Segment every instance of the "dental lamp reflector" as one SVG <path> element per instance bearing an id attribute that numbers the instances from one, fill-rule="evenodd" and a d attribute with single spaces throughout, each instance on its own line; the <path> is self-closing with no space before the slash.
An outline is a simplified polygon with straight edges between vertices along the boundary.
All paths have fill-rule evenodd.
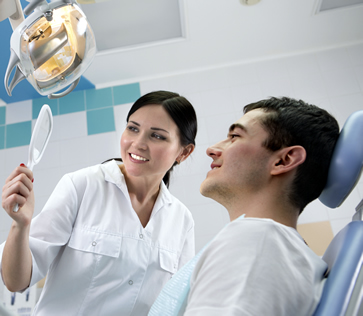
<path id="1" fill-rule="evenodd" d="M 48 3 L 44 1 L 36 1 L 38 6 L 23 22 L 18 25 L 11 36 L 10 45 L 11 55 L 5 77 L 5 88 L 10 96 L 17 83 L 26 78 L 39 94 L 53 98 L 59 98 L 71 92 L 77 85 L 81 76 L 91 63 L 96 53 L 96 44 L 93 32 L 84 14 L 73 0 L 58 0 Z M 15 70 L 11 83 L 9 83 L 10 75 Z M 62 93 L 55 93 L 66 88 Z M 26 14 L 27 7 L 23 10 Z"/>

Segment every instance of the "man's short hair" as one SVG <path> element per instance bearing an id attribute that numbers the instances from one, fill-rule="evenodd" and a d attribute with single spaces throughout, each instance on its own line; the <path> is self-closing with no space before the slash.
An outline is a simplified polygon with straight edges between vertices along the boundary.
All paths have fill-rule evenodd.
<path id="1" fill-rule="evenodd" d="M 262 109 L 267 114 L 262 120 L 262 125 L 269 134 L 268 138 L 263 145 L 271 151 L 275 151 L 285 147 L 296 145 L 302 146 L 306 151 L 306 160 L 298 168 L 288 197 L 292 204 L 300 208 L 300 214 L 307 204 L 319 197 L 326 184 L 329 167 L 334 148 L 339 135 L 339 126 L 335 118 L 326 111 L 314 105 L 308 104 L 301 100 L 297 100 L 287 97 L 277 98 L 273 97 L 268 99 L 249 104 L 244 107 L 244 114 L 255 109 Z"/>

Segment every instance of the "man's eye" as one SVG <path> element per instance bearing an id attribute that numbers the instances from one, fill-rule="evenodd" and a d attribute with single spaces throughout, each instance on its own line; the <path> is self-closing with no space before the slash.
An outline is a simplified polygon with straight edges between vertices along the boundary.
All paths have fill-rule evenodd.
<path id="1" fill-rule="evenodd" d="M 230 138 L 235 138 L 240 136 L 237 134 L 230 134 Z"/>
<path id="2" fill-rule="evenodd" d="M 152 136 L 153 137 L 157 139 L 163 140 L 167 139 L 165 137 L 159 134 L 153 133 Z"/>

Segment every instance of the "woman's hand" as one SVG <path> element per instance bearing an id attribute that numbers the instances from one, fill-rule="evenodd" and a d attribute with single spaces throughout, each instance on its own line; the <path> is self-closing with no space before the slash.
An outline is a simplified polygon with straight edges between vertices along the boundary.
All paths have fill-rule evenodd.
<path id="1" fill-rule="evenodd" d="M 29 227 L 34 211 L 34 205 L 33 180 L 33 174 L 31 170 L 27 168 L 23 163 L 19 167 L 15 168 L 6 180 L 5 184 L 2 191 L 2 206 L 13 220 L 15 221 L 17 225 L 21 228 Z M 17 213 L 13 211 L 17 204 L 19 205 L 19 209 Z"/>

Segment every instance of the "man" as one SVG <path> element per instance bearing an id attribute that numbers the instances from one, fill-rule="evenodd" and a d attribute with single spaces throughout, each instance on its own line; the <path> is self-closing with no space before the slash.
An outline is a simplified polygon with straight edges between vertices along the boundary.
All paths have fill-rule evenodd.
<path id="1" fill-rule="evenodd" d="M 312 315 L 318 303 L 322 291 L 324 275 L 327 267 L 323 260 L 312 252 L 296 230 L 297 220 L 306 205 L 318 197 L 325 186 L 331 157 L 339 134 L 339 127 L 335 119 L 324 110 L 304 102 L 286 98 L 272 98 L 247 105 L 244 109 L 245 115 L 231 126 L 227 138 L 208 149 L 207 153 L 213 160 L 211 168 L 201 186 L 201 193 L 225 206 L 229 213 L 231 221 L 210 243 L 195 261 L 190 281 L 190 291 L 179 312 L 187 316 L 208 315 L 253 315 L 257 316 L 266 315 Z M 178 274 L 173 278 L 178 279 Z"/>

